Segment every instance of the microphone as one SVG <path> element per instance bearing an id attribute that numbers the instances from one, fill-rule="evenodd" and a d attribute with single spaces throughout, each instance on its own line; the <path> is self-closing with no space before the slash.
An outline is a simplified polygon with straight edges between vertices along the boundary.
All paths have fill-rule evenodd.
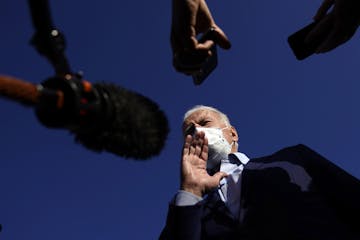
<path id="1" fill-rule="evenodd" d="M 164 113 L 155 102 L 142 95 L 109 83 L 98 83 L 92 84 L 76 75 L 67 74 L 63 77 L 58 76 L 48 79 L 37 85 L 9 76 L 0 76 L 0 96 L 16 101 L 26 106 L 34 107 L 37 118 L 43 125 L 49 128 L 65 128 L 73 134 L 76 142 L 91 150 L 98 152 L 107 151 L 125 158 L 132 158 L 138 160 L 144 160 L 159 154 L 165 143 L 169 130 L 167 118 Z"/>

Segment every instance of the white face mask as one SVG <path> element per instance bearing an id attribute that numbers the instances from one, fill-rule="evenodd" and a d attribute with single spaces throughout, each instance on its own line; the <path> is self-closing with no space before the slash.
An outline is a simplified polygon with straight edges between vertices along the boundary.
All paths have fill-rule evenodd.
<path id="1" fill-rule="evenodd" d="M 214 169 L 214 168 L 219 166 L 219 165 L 223 159 L 227 159 L 229 154 L 231 153 L 232 146 L 233 145 L 228 143 L 228 141 L 224 138 L 222 130 L 227 128 L 229 127 L 221 128 L 223 129 L 217 128 L 211 128 L 197 127 L 195 132 L 204 132 L 208 140 L 208 148 L 209 148 L 207 164 L 207 170 L 209 170 Z"/>

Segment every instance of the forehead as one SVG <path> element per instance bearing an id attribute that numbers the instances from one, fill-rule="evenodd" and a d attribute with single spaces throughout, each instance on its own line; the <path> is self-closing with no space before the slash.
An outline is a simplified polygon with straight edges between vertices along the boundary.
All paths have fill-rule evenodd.
<path id="1" fill-rule="evenodd" d="M 196 111 L 195 111 L 188 116 L 185 120 L 194 120 L 205 117 L 219 118 L 220 117 L 219 114 L 211 110 L 207 109 L 200 109 Z"/>
<path id="2" fill-rule="evenodd" d="M 205 120 L 216 122 L 221 121 L 221 118 L 219 114 L 218 113 L 211 110 L 204 109 L 200 109 L 192 113 L 184 120 L 183 125 L 183 129 L 187 127 L 189 124 L 194 123 L 199 123 Z"/>

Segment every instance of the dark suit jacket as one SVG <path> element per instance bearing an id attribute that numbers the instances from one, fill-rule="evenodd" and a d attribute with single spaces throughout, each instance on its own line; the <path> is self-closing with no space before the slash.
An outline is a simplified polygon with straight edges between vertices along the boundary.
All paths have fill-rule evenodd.
<path id="1" fill-rule="evenodd" d="M 253 159 L 245 166 L 242 175 L 242 181 L 240 221 L 233 218 L 223 203 L 215 192 L 195 206 L 178 207 L 170 204 L 166 225 L 159 239 L 164 240 L 180 239 L 185 240 L 216 239 L 263 239 L 276 240 L 281 239 L 294 240 L 298 239 L 307 240 L 331 240 L 360 239 L 360 181 L 338 167 L 303 144 L 283 149 L 270 156 Z"/>

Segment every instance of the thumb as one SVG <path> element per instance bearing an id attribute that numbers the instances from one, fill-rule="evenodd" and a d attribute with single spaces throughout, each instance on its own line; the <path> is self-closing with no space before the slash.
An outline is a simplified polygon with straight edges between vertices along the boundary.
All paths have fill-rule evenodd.
<path id="1" fill-rule="evenodd" d="M 328 11 L 334 3 L 334 0 L 324 0 L 323 2 L 317 11 L 314 17 L 313 18 L 314 21 L 318 21 L 324 17 L 327 13 Z"/>
<path id="2" fill-rule="evenodd" d="M 216 173 L 212 176 L 215 180 L 216 178 L 217 184 L 221 181 L 221 179 L 228 176 L 228 174 L 224 172 L 218 172 Z"/>
<path id="3" fill-rule="evenodd" d="M 211 190 L 215 188 L 220 185 L 220 180 L 225 177 L 229 175 L 224 172 L 218 172 L 216 173 L 207 180 L 207 184 L 206 188 L 207 192 L 209 190 Z"/>

